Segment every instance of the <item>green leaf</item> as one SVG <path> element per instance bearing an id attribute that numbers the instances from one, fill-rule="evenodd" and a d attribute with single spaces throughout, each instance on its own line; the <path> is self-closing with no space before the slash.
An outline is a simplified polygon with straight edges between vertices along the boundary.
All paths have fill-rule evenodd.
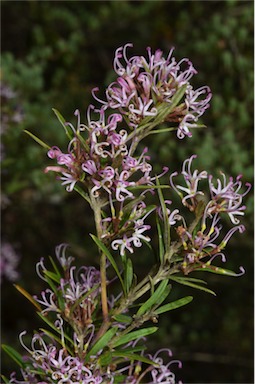
<path id="1" fill-rule="evenodd" d="M 115 348 L 121 345 L 129 343 L 130 341 L 138 339 L 138 338 L 146 336 L 153 333 L 157 331 L 158 328 L 156 327 L 150 327 L 148 328 L 140 329 L 129 333 L 125 335 L 120 334 L 120 335 L 116 336 L 118 337 L 118 340 L 114 341 L 111 344 L 112 347 Z"/>
<path id="2" fill-rule="evenodd" d="M 113 357 L 111 352 L 109 351 L 107 351 L 101 355 L 99 359 L 99 362 L 100 366 L 110 366 L 110 365 L 112 361 L 112 357 Z"/>
<path id="3" fill-rule="evenodd" d="M 62 277 L 53 272 L 46 270 L 44 272 L 44 275 L 48 277 L 52 280 L 58 284 L 60 284 L 60 278 Z"/>
<path id="4" fill-rule="evenodd" d="M 91 202 L 89 197 L 88 194 L 86 194 L 77 184 L 74 186 L 74 190 L 78 193 L 91 205 Z"/>
<path id="5" fill-rule="evenodd" d="M 163 194 L 162 193 L 161 189 L 158 189 L 158 193 L 161 207 L 163 219 L 164 229 L 163 234 L 164 232 L 164 245 L 166 254 L 169 251 L 170 247 L 170 241 L 171 243 L 170 234 L 170 226 L 168 217 L 167 210 Z M 156 178 L 156 181 L 157 185 L 160 185 L 158 178 Z"/>
<path id="6" fill-rule="evenodd" d="M 208 267 L 196 269 L 196 271 L 202 271 L 209 272 L 217 274 L 231 276 L 236 277 L 234 276 L 239 276 L 240 274 L 230 270 L 223 268 L 215 266 L 208 266 Z"/>
<path id="7" fill-rule="evenodd" d="M 132 352 L 134 353 L 144 351 L 146 348 L 146 346 L 142 345 L 144 346 L 139 345 L 138 347 L 137 345 L 133 347 L 127 348 L 126 349 L 125 345 L 123 349 L 120 349 L 120 351 L 123 351 L 128 353 L 132 353 Z"/>
<path id="8" fill-rule="evenodd" d="M 121 314 L 116 314 L 118 315 L 114 315 L 113 318 L 114 319 L 119 322 L 122 323 L 130 324 L 132 321 L 132 317 L 130 316 L 125 315 Z"/>
<path id="9" fill-rule="evenodd" d="M 162 133 L 171 131 L 176 130 L 179 128 L 177 127 L 168 127 L 170 128 L 165 128 L 156 130 L 150 131 L 148 135 Z"/>
<path id="10" fill-rule="evenodd" d="M 158 315 L 165 312 L 175 309 L 176 309 L 187 304 L 193 300 L 193 297 L 191 296 L 187 296 L 183 298 L 167 304 L 159 308 L 154 311 L 155 314 Z"/>
<path id="11" fill-rule="evenodd" d="M 53 329 L 56 333 L 61 335 L 61 330 L 56 327 L 47 317 L 42 315 L 41 313 L 37 312 L 38 316 L 49 326 Z M 68 335 L 64 334 L 65 339 L 69 341 L 73 346 L 74 344 L 74 342 Z M 53 335 L 52 332 L 51 335 Z M 48 330 L 47 332 L 49 332 Z M 61 344 L 61 341 L 60 342 Z"/>
<path id="12" fill-rule="evenodd" d="M 36 136 L 27 130 L 24 130 L 24 132 L 30 136 L 34 140 L 44 148 L 48 150 L 51 148 L 51 147 L 44 142 Z"/>
<path id="13" fill-rule="evenodd" d="M 130 288 L 132 284 L 133 278 L 133 267 L 131 259 L 128 258 L 125 267 L 124 274 L 125 278 L 124 281 L 127 294 L 128 293 L 129 293 Z"/>
<path id="14" fill-rule="evenodd" d="M 176 106 L 178 105 L 185 93 L 187 88 L 187 84 L 184 84 L 178 89 L 174 95 L 171 100 L 171 105 L 169 113 L 171 113 Z"/>
<path id="15" fill-rule="evenodd" d="M 47 273 L 50 271 L 45 270 L 43 271 L 45 279 L 52 290 L 57 296 L 57 288 L 53 281 L 48 277 Z"/>
<path id="16" fill-rule="evenodd" d="M 168 279 L 162 281 L 157 288 L 150 298 L 143 304 L 141 306 L 137 312 L 135 316 L 138 317 L 142 315 L 146 312 L 151 309 L 151 307 L 159 301 L 162 295 L 167 287 L 168 281 Z"/>
<path id="17" fill-rule="evenodd" d="M 68 351 L 71 356 L 73 355 L 73 353 L 72 349 L 67 346 L 67 345 L 63 343 L 61 339 L 56 335 L 48 330 L 44 329 L 45 328 L 40 328 L 41 331 L 49 337 L 54 340 L 64 348 Z M 66 340 L 67 338 L 72 341 L 66 334 L 65 336 Z M 73 342 L 72 343 L 73 345 Z"/>
<path id="18" fill-rule="evenodd" d="M 161 265 L 163 264 L 164 260 L 164 254 L 165 254 L 163 238 L 161 227 L 160 225 L 158 216 L 156 216 L 156 222 L 158 234 L 159 250 L 159 260 Z"/>
<path id="19" fill-rule="evenodd" d="M 38 309 L 36 310 L 42 311 L 42 309 L 38 302 L 23 288 L 16 284 L 14 284 L 14 287 L 25 297 Z"/>
<path id="20" fill-rule="evenodd" d="M 170 279 L 184 285 L 186 285 L 196 289 L 204 291 L 213 295 L 216 296 L 215 292 L 202 286 L 196 284 L 190 281 L 190 279 L 187 279 L 183 277 L 177 277 L 169 276 L 169 280 Z"/>
<path id="21" fill-rule="evenodd" d="M 88 362 L 91 355 L 95 355 L 106 346 L 107 346 L 110 341 L 116 333 L 118 329 L 118 327 L 113 327 L 113 328 L 108 330 L 94 345 L 88 352 L 85 359 L 85 362 Z"/>
<path id="22" fill-rule="evenodd" d="M 121 375 L 114 375 L 114 384 L 123 384 L 125 381 L 126 377 L 127 376 L 123 375 L 119 374 Z"/>
<path id="23" fill-rule="evenodd" d="M 136 186 L 131 186 L 127 189 L 130 190 L 144 189 L 148 189 L 148 185 L 138 185 Z M 150 190 L 151 188 L 156 189 L 170 189 L 170 186 L 168 185 L 150 185 Z"/>
<path id="24" fill-rule="evenodd" d="M 171 285 L 168 285 L 165 289 L 164 291 L 159 298 L 155 304 L 156 308 L 163 303 L 165 299 L 166 299 L 169 294 L 171 290 Z"/>
<path id="25" fill-rule="evenodd" d="M 56 264 L 51 256 L 49 256 L 49 258 L 56 273 L 59 278 L 61 278 L 62 277 L 60 272 Z"/>
<path id="26" fill-rule="evenodd" d="M 126 295 L 126 291 L 124 283 L 119 271 L 118 267 L 113 257 L 107 248 L 101 241 L 101 240 L 96 237 L 95 235 L 91 234 L 90 235 L 94 241 L 98 246 L 101 250 L 106 256 L 112 265 L 119 279 L 123 289 L 124 294 Z"/>
<path id="27" fill-rule="evenodd" d="M 5 344 L 2 344 L 2 349 L 16 362 L 19 366 L 23 368 L 25 365 L 24 361 L 23 361 L 22 357 L 16 350 L 9 346 Z"/>
<path id="28" fill-rule="evenodd" d="M 150 365 L 157 366 L 158 366 L 158 364 L 147 358 L 141 355 L 135 354 L 131 352 L 127 352 L 120 350 L 112 352 L 112 355 L 115 357 L 121 357 L 125 359 L 125 360 L 127 359 L 131 361 L 138 361 L 143 362 Z"/>
<path id="29" fill-rule="evenodd" d="M 5 384 L 9 384 L 9 379 L 8 379 L 3 375 L 1 375 L 1 377 L 3 380 Z"/>
<path id="30" fill-rule="evenodd" d="M 69 140 L 72 140 L 73 137 L 72 136 L 69 131 L 70 131 L 70 130 L 66 124 L 66 122 L 64 118 L 59 111 L 53 108 L 52 109 L 53 111 L 56 116 L 63 127 L 67 136 L 68 136 Z"/>

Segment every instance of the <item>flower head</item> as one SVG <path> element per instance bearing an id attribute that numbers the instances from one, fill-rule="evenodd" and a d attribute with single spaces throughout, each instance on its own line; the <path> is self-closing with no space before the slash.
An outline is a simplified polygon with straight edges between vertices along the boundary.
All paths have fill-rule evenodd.
<path id="1" fill-rule="evenodd" d="M 242 184 L 241 179 L 242 175 L 237 176 L 235 181 L 231 176 L 228 181 L 224 173 L 221 173 L 223 181 L 217 178 L 217 187 L 213 183 L 213 178 L 211 174 L 208 179 L 211 197 L 211 201 L 207 207 L 207 213 L 210 214 L 217 212 L 226 212 L 229 216 L 233 224 L 237 224 L 241 221 L 235 217 L 236 215 L 243 216 L 246 206 L 242 204 L 243 197 L 250 191 L 251 187 L 251 183 L 246 183 L 245 186 L 247 187 L 245 191 L 241 193 Z"/>
<path id="2" fill-rule="evenodd" d="M 185 58 L 177 62 L 172 55 L 174 49 L 171 49 L 167 57 L 164 57 L 162 51 L 158 50 L 152 53 L 151 48 L 147 48 L 148 54 L 148 58 L 141 56 L 135 56 L 128 58 L 127 54 L 127 50 L 133 44 L 128 44 L 116 50 L 113 67 L 118 77 L 116 81 L 109 85 L 106 91 L 106 101 L 99 100 L 93 92 L 95 98 L 106 108 L 118 109 L 122 114 L 127 116 L 130 127 L 136 128 L 142 121 L 145 117 L 157 117 L 160 105 L 165 104 L 170 113 L 164 113 L 164 120 L 178 123 L 177 137 L 182 138 L 185 136 L 191 136 L 189 129 L 197 126 L 197 120 L 205 111 L 209 106 L 209 102 L 211 98 L 211 90 L 206 86 L 194 90 L 189 81 L 197 72 L 189 59 Z M 184 94 L 184 102 L 172 110 L 170 110 L 174 95 L 183 86 L 187 87 Z"/>

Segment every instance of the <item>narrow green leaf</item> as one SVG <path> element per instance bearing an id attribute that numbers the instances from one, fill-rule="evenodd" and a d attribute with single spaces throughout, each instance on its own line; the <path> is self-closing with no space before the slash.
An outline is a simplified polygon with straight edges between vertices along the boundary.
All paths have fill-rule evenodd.
<path id="1" fill-rule="evenodd" d="M 25 130 L 23 131 L 27 134 L 40 145 L 44 148 L 48 150 L 51 148 L 51 147 L 44 142 L 36 136 L 27 130 Z"/>
<path id="2" fill-rule="evenodd" d="M 49 271 L 45 270 L 46 271 L 43 271 L 45 279 L 52 290 L 57 296 L 57 288 L 53 281 L 50 278 L 47 274 Z"/>
<path id="3" fill-rule="evenodd" d="M 146 346 L 143 346 L 139 345 L 141 346 L 136 346 L 128 348 L 125 347 L 125 345 L 123 349 L 119 349 L 122 351 L 129 353 L 134 353 L 144 351 L 146 348 Z"/>
<path id="4" fill-rule="evenodd" d="M 155 314 L 158 315 L 165 312 L 175 309 L 176 309 L 187 304 L 193 300 L 193 298 L 192 296 L 188 296 L 181 299 L 179 299 L 173 302 L 167 304 L 159 308 L 154 311 Z"/>
<path id="5" fill-rule="evenodd" d="M 38 302 L 23 288 L 16 284 L 14 284 L 14 287 L 25 297 L 38 309 L 36 310 L 42 311 L 42 309 Z"/>
<path id="6" fill-rule="evenodd" d="M 129 293 L 131 285 L 132 285 L 133 277 L 133 267 L 132 262 L 130 258 L 128 258 L 126 263 L 124 272 L 125 280 L 125 284 L 126 292 Z"/>
<path id="7" fill-rule="evenodd" d="M 58 334 L 61 334 L 61 330 L 56 327 L 47 317 L 42 315 L 41 313 L 37 312 L 38 316 L 50 327 Z M 64 334 L 65 339 L 69 341 L 73 346 L 74 344 L 73 340 L 68 336 L 69 335 Z M 47 332 L 49 332 L 48 330 Z"/>
<path id="8" fill-rule="evenodd" d="M 166 299 L 169 294 L 171 290 L 171 285 L 168 285 L 165 289 L 164 291 L 159 298 L 155 304 L 156 308 L 157 307 L 163 303 L 165 299 Z"/>
<path id="9" fill-rule="evenodd" d="M 125 352 L 121 350 L 112 352 L 113 357 L 121 357 L 125 359 L 127 359 L 131 361 L 138 361 L 143 362 L 150 365 L 157 366 L 159 365 L 157 364 L 151 360 L 141 355 L 136 354 L 131 352 Z"/>
<path id="10" fill-rule="evenodd" d="M 150 190 L 151 188 L 156 189 L 170 189 L 170 186 L 168 185 L 150 185 Z M 138 185 L 136 186 L 132 186 L 127 189 L 131 190 L 144 189 L 148 189 L 148 185 Z"/>
<path id="11" fill-rule="evenodd" d="M 46 270 L 44 272 L 44 275 L 48 277 L 52 280 L 58 284 L 60 283 L 60 278 L 62 277 L 53 272 Z"/>
<path id="12" fill-rule="evenodd" d="M 141 306 L 137 312 L 136 315 L 136 317 L 138 317 L 142 315 L 149 310 L 153 305 L 157 303 L 167 287 L 168 281 L 168 279 L 167 279 L 163 281 L 162 281 L 157 288 L 150 298 L 143 304 Z"/>
<path id="13" fill-rule="evenodd" d="M 199 283 L 207 285 L 207 282 L 201 279 L 199 279 L 191 277 L 188 277 L 184 276 L 186 277 L 177 276 L 178 281 L 179 280 L 183 280 L 195 283 Z M 175 276 L 174 278 L 176 278 Z"/>
<path id="14" fill-rule="evenodd" d="M 86 194 L 77 184 L 74 186 L 74 190 L 78 193 L 91 205 L 91 202 L 89 197 L 88 194 Z"/>
<path id="15" fill-rule="evenodd" d="M 106 256 L 112 265 L 119 279 L 123 289 L 124 294 L 126 295 L 126 291 L 124 283 L 119 271 L 118 267 L 113 257 L 107 248 L 95 235 L 91 234 L 90 235 L 94 241 L 98 246 L 101 250 Z"/>
<path id="16" fill-rule="evenodd" d="M 56 335 L 48 330 L 44 329 L 45 328 L 40 328 L 41 331 L 49 337 L 54 340 L 64 348 L 68 351 L 71 356 L 73 355 L 72 349 L 70 348 L 65 344 L 63 344 L 62 340 Z M 65 337 L 66 339 L 68 338 L 66 337 Z M 73 342 L 72 343 L 73 345 Z"/>
<path id="17" fill-rule="evenodd" d="M 187 88 L 187 84 L 184 84 L 184 85 L 180 87 L 172 98 L 171 103 L 171 109 L 169 113 L 173 111 L 174 108 L 178 105 L 185 93 Z"/>
<path id="18" fill-rule="evenodd" d="M 170 128 L 165 128 L 156 130 L 150 131 L 148 135 L 162 133 L 171 131 L 176 130 L 179 128 L 177 127 L 168 127 Z"/>
<path id="19" fill-rule="evenodd" d="M 110 366 L 113 357 L 111 352 L 109 351 L 107 351 L 101 355 L 99 359 L 99 365 L 102 366 Z"/>
<path id="20" fill-rule="evenodd" d="M 17 363 L 20 367 L 24 367 L 25 364 L 22 358 L 22 357 L 16 350 L 9 346 L 5 344 L 2 344 L 2 349 Z"/>
<path id="21" fill-rule="evenodd" d="M 170 226 L 168 217 L 167 210 L 163 194 L 162 193 L 161 189 L 158 189 L 158 194 L 160 202 L 162 212 L 164 228 L 163 234 L 164 232 L 164 245 L 166 254 L 169 251 L 170 247 L 170 241 L 171 243 L 170 234 Z M 157 185 L 160 185 L 158 178 L 156 178 L 156 181 Z"/>
<path id="22" fill-rule="evenodd" d="M 158 216 L 156 216 L 156 222 L 158 234 L 159 250 L 159 256 L 160 264 L 162 265 L 164 261 L 164 254 L 165 254 L 163 238 L 161 227 L 160 225 Z"/>
<path id="23" fill-rule="evenodd" d="M 209 289 L 204 287 L 191 282 L 192 281 L 187 280 L 183 278 L 174 277 L 170 276 L 169 278 L 172 280 L 184 285 L 186 285 L 196 289 L 204 291 L 213 295 L 216 296 L 215 292 Z"/>
<path id="24" fill-rule="evenodd" d="M 156 327 L 150 327 L 148 328 L 140 329 L 129 333 L 125 335 L 118 335 L 118 340 L 117 340 L 112 343 L 111 344 L 113 348 L 115 348 L 121 345 L 129 343 L 129 342 L 138 338 L 146 336 L 153 333 L 157 331 L 158 328 Z"/>
<path id="25" fill-rule="evenodd" d="M 113 327 L 113 328 L 108 330 L 94 345 L 88 352 L 85 359 L 85 363 L 89 361 L 89 357 L 95 355 L 106 346 L 107 346 L 110 341 L 116 333 L 118 329 L 118 327 Z"/>
<path id="26" fill-rule="evenodd" d="M 1 377 L 3 380 L 5 384 L 9 384 L 9 379 L 8 379 L 3 375 L 1 375 Z"/>
<path id="27" fill-rule="evenodd" d="M 119 314 L 114 316 L 113 315 L 113 319 L 114 319 L 119 322 L 129 324 L 132 322 L 132 317 L 130 316 L 125 315 L 121 314 Z"/>
<path id="28" fill-rule="evenodd" d="M 49 258 L 54 269 L 58 277 L 60 278 L 62 277 L 60 272 L 56 264 L 51 256 L 49 256 Z"/>
<path id="29" fill-rule="evenodd" d="M 239 276 L 240 274 L 230 270 L 223 268 L 215 266 L 209 266 L 205 268 L 200 268 L 195 270 L 198 271 L 203 271 L 217 274 L 231 276 L 236 277 L 234 276 Z"/>
<path id="30" fill-rule="evenodd" d="M 53 111 L 56 116 L 63 127 L 67 136 L 68 136 L 69 140 L 71 140 L 73 138 L 69 131 L 68 126 L 67 127 L 66 122 L 64 118 L 59 111 L 53 108 L 52 109 Z"/>

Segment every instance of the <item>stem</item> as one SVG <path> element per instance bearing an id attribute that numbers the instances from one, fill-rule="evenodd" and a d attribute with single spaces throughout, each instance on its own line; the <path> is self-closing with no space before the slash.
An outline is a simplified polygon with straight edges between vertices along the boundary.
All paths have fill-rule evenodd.
<path id="1" fill-rule="evenodd" d="M 104 253 L 102 251 L 100 258 L 100 266 L 101 288 L 101 294 L 102 310 L 104 322 L 108 322 L 108 310 L 107 295 L 107 291 L 106 284 L 107 286 L 106 271 L 106 257 Z M 101 218 L 101 205 L 99 199 L 97 199 L 91 194 L 90 193 L 91 201 L 91 205 L 94 212 L 95 223 L 97 232 L 97 237 L 100 239 L 102 235 Z"/>

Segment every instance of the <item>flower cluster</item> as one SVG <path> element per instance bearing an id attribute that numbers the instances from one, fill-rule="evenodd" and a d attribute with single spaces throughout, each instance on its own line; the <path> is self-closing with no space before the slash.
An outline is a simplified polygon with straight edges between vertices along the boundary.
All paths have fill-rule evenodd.
<path id="1" fill-rule="evenodd" d="M 115 73 L 119 76 L 116 82 L 112 83 L 106 90 L 107 101 L 101 101 L 94 95 L 101 104 L 101 109 L 96 109 L 91 104 L 87 111 L 87 124 L 82 123 L 79 111 L 74 111 L 77 118 L 76 128 L 70 123 L 65 123 L 65 128 L 70 140 L 67 152 L 63 153 L 57 146 L 53 146 L 48 152 L 49 158 L 57 160 L 57 165 L 46 167 L 45 172 L 52 171 L 57 172 L 62 183 L 69 192 L 81 185 L 87 192 L 90 199 L 94 199 L 110 205 L 110 216 L 105 217 L 100 224 L 102 228 L 101 238 L 109 242 L 114 250 L 119 249 L 122 257 L 127 249 L 132 254 L 134 246 L 141 247 L 141 241 L 150 241 L 149 237 L 143 233 L 150 228 L 144 223 L 144 219 L 132 220 L 128 217 L 123 222 L 125 204 L 135 198 L 134 190 L 139 187 L 147 186 L 147 191 L 153 191 L 155 177 L 151 175 L 152 169 L 146 147 L 139 155 L 134 155 L 138 142 L 151 130 L 150 125 L 144 128 L 143 118 L 159 116 L 160 122 L 165 121 L 178 122 L 178 137 L 190 136 L 189 127 L 196 126 L 198 117 L 202 115 L 208 106 L 211 94 L 207 86 L 194 91 L 189 81 L 196 72 L 191 62 L 187 59 L 183 59 L 178 63 L 172 55 L 173 48 L 165 60 L 161 51 L 157 50 L 154 54 L 148 48 L 148 59 L 142 56 L 135 56 L 128 59 L 126 52 L 130 43 L 116 50 L 114 64 Z M 182 90 L 184 101 L 172 99 Z M 127 124 L 126 130 L 121 127 L 123 123 Z M 169 169 L 164 167 L 162 175 Z M 117 109 L 117 114 L 111 111 Z"/>
<path id="2" fill-rule="evenodd" d="M 177 171 L 170 175 L 170 185 L 181 198 L 184 206 L 189 208 L 192 212 L 201 209 L 202 202 L 202 214 L 200 214 L 200 229 L 190 231 L 187 227 L 186 223 L 177 227 L 176 231 L 183 245 L 185 255 L 182 268 L 186 274 L 197 268 L 204 268 L 210 266 L 215 257 L 221 256 L 222 261 L 226 261 L 225 255 L 222 252 L 230 239 L 235 232 L 243 233 L 245 230 L 244 224 L 236 225 L 240 222 L 234 215 L 244 215 L 244 211 L 246 207 L 242 204 L 243 197 L 248 193 L 251 187 L 250 183 L 245 183 L 246 191 L 242 192 L 241 174 L 237 177 L 235 183 L 233 178 L 230 178 L 228 182 L 226 177 L 222 172 L 223 182 L 217 178 L 217 187 L 214 186 L 213 180 L 213 176 L 204 171 L 199 172 L 197 169 L 192 172 L 192 161 L 197 157 L 193 154 L 190 158 L 184 161 L 181 174 L 186 185 L 174 184 L 174 177 L 178 175 Z M 223 227 L 220 223 L 222 213 L 227 213 L 231 221 L 235 226 L 223 234 Z M 207 202 L 207 198 L 204 194 L 200 185 L 201 180 L 206 180 L 210 198 Z"/>
<path id="3" fill-rule="evenodd" d="M 190 60 L 185 58 L 177 62 L 173 55 L 173 48 L 165 59 L 161 50 L 156 50 L 154 54 L 149 47 L 147 48 L 148 54 L 148 60 L 143 56 L 134 56 L 130 58 L 127 57 L 127 48 L 132 47 L 132 43 L 116 49 L 114 61 L 114 69 L 118 77 L 116 81 L 109 85 L 106 91 L 107 102 L 100 100 L 94 95 L 97 100 L 103 104 L 105 108 L 119 109 L 127 119 L 130 127 L 137 128 L 144 118 L 149 117 L 155 118 L 159 113 L 161 104 L 165 104 L 169 107 L 173 102 L 173 98 L 181 87 L 185 87 L 184 101 L 173 110 L 164 116 L 164 120 L 170 122 L 176 122 L 178 126 L 177 136 L 182 139 L 186 136 L 191 136 L 190 128 L 196 127 L 198 118 L 202 115 L 209 106 L 209 102 L 211 98 L 211 90 L 206 86 L 194 90 L 189 81 L 193 75 L 197 73 Z"/>
<path id="4" fill-rule="evenodd" d="M 56 249 L 56 257 L 64 272 L 64 278 L 59 277 L 60 272 L 54 263 L 55 274 L 48 271 L 45 266 L 43 259 L 38 263 L 36 268 L 39 276 L 49 283 L 50 276 L 52 280 L 50 284 L 51 288 L 41 293 L 41 298 L 34 297 L 37 303 L 44 307 L 40 312 L 43 316 L 47 315 L 48 321 L 50 312 L 55 312 L 55 320 L 51 327 L 61 336 L 56 337 L 51 333 L 44 331 L 34 334 L 31 343 L 31 347 L 27 347 L 23 339 L 26 334 L 26 330 L 20 334 L 20 343 L 27 352 L 27 355 L 23 357 L 24 362 L 22 366 L 21 373 L 23 380 L 18 379 L 16 373 L 12 373 L 9 382 L 17 384 L 34 383 L 45 383 L 106 384 L 117 383 L 135 384 L 142 381 L 149 384 L 162 383 L 175 384 L 175 375 L 169 367 L 177 361 L 171 360 L 166 365 L 159 354 L 166 352 L 169 359 L 172 355 L 170 350 L 160 350 L 154 355 L 145 355 L 141 347 L 141 359 L 146 358 L 148 362 L 146 368 L 140 360 L 131 362 L 124 357 L 120 361 L 118 357 L 107 367 L 101 363 L 103 349 L 101 348 L 87 359 L 87 354 L 94 342 L 96 325 L 93 312 L 98 310 L 97 305 L 99 300 L 100 286 L 100 273 L 93 267 L 83 267 L 77 271 L 72 265 L 73 258 L 66 255 L 67 244 L 60 244 Z M 121 347 L 120 355 L 131 348 L 137 348 L 138 339 Z M 114 326 L 120 332 L 126 327 L 122 324 L 115 321 Z M 110 303 L 110 307 L 114 307 L 116 300 L 115 298 L 114 303 Z M 52 283 L 59 279 L 59 284 L 55 285 Z M 182 363 L 177 362 L 180 368 Z M 73 331 L 70 333 L 70 326 Z"/>
<path id="5" fill-rule="evenodd" d="M 194 270 L 201 270 L 237 276 L 245 272 L 241 266 L 239 274 L 211 265 L 216 256 L 224 262 L 226 258 L 223 251 L 233 234 L 244 232 L 245 228 L 235 216 L 244 216 L 243 198 L 252 187 L 247 182 L 244 193 L 240 174 L 235 180 L 222 174 L 223 180 L 217 179 L 216 186 L 212 176 L 205 171 L 193 170 L 192 165 L 195 155 L 184 161 L 181 173 L 183 180 L 179 184 L 175 184 L 176 171 L 170 175 L 170 185 L 162 186 L 159 180 L 169 170 L 166 166 L 158 177 L 153 175 L 147 148 L 141 150 L 138 146 L 139 142 L 161 123 L 172 122 L 179 138 L 191 135 L 190 128 L 198 127 L 198 120 L 209 106 L 211 95 L 209 87 L 205 86 L 195 90 L 190 83 L 192 76 L 197 73 L 190 61 L 185 58 L 177 62 L 173 56 L 173 48 L 165 59 L 160 49 L 153 53 L 148 47 L 148 58 L 141 56 L 127 57 L 127 49 L 132 44 L 127 44 L 116 51 L 114 61 L 114 69 L 118 77 L 106 90 L 106 101 L 99 100 L 93 91 L 94 98 L 101 104 L 100 110 L 92 106 L 88 106 L 86 124 L 81 122 L 80 112 L 76 109 L 77 127 L 65 122 L 59 112 L 55 112 L 69 139 L 68 149 L 64 154 L 58 146 L 49 147 L 48 157 L 56 161 L 56 165 L 46 167 L 45 172 L 55 171 L 68 192 L 75 189 L 89 204 L 94 214 L 96 234 L 92 236 L 100 255 L 100 271 L 92 266 L 72 267 L 73 257 L 67 255 L 67 244 L 62 244 L 56 248 L 56 256 L 61 268 L 51 259 L 53 271 L 47 269 L 42 258 L 37 265 L 37 274 L 49 285 L 38 298 L 20 289 L 39 311 L 39 316 L 51 329 L 34 334 L 30 349 L 23 341 L 24 331 L 19 340 L 29 355 L 22 357 L 7 346 L 6 350 L 21 366 L 22 382 L 13 374 L 8 382 L 18 384 L 29 383 L 122 384 L 177 384 L 172 368 L 175 362 L 181 369 L 181 362 L 171 359 L 171 350 L 160 349 L 155 355 L 146 354 L 144 341 L 146 337 L 156 331 L 157 327 L 143 327 L 144 323 L 150 321 L 156 323 L 160 314 L 187 304 L 193 299 L 190 295 L 164 305 L 174 281 L 213 293 L 200 284 L 204 281 L 185 276 Z M 159 236 L 157 261 L 141 280 L 135 273 L 132 261 L 126 252 L 134 253 L 134 247 L 140 248 L 143 242 L 149 242 L 147 218 L 152 212 L 156 212 L 156 223 Z M 168 192 L 171 188 L 180 196 L 184 208 L 172 208 L 172 201 L 165 198 L 165 187 Z M 148 192 L 154 196 L 157 190 L 159 205 L 145 205 Z M 221 219 L 226 213 L 229 217 L 233 228 L 225 232 Z M 108 279 L 109 268 L 115 275 Z M 160 356 L 167 353 L 167 362 Z M 174 231 L 175 241 L 170 241 Z"/>
<path id="6" fill-rule="evenodd" d="M 177 363 L 181 369 L 181 362 L 176 360 L 171 360 L 165 365 L 163 358 L 158 356 L 166 351 L 168 358 L 172 356 L 171 350 L 166 349 L 162 349 L 156 352 L 154 356 L 148 355 L 148 357 L 152 363 L 143 371 L 141 362 L 137 363 L 124 361 L 121 368 L 117 368 L 117 365 L 113 365 L 104 370 L 100 367 L 99 360 L 96 358 L 87 364 L 79 357 L 70 355 L 66 348 L 58 348 L 53 340 L 47 341 L 44 333 L 34 335 L 31 342 L 31 349 L 26 346 L 22 339 L 26 332 L 20 333 L 20 340 L 21 344 L 28 353 L 26 357 L 26 368 L 21 370 L 23 381 L 16 378 L 16 372 L 12 372 L 9 383 L 20 384 L 32 383 L 51 384 L 55 383 L 60 384 L 68 383 L 73 384 L 112 384 L 115 382 L 126 384 L 134 384 L 142 382 L 148 384 L 162 383 L 177 384 L 175 380 L 175 374 L 169 367 Z M 182 384 L 179 380 L 178 384 Z"/>
<path id="7" fill-rule="evenodd" d="M 84 363 L 79 357 L 70 355 L 66 348 L 58 348 L 53 341 L 47 342 L 44 334 L 36 334 L 33 336 L 30 349 L 23 343 L 22 336 L 27 332 L 22 332 L 20 335 L 20 342 L 27 351 L 28 355 L 26 359 L 27 364 L 26 368 L 22 370 L 23 381 L 16 379 L 16 372 L 12 373 L 10 383 L 20 384 L 27 383 L 56 383 L 60 384 L 64 383 L 87 384 L 98 384 L 102 383 L 104 378 L 100 373 L 99 367 L 94 366 L 94 364 L 86 366 Z"/>
<path id="8" fill-rule="evenodd" d="M 75 266 L 71 266 L 73 259 L 72 257 L 66 257 L 66 252 L 67 244 L 60 244 L 56 249 L 56 255 L 59 262 L 65 272 L 64 278 L 58 277 L 59 284 L 53 289 L 47 288 L 46 290 L 41 292 L 41 297 L 34 296 L 34 298 L 38 303 L 44 307 L 41 313 L 46 314 L 50 312 L 60 313 L 66 321 L 71 322 L 74 327 L 85 335 L 87 326 L 92 323 L 92 316 L 98 302 L 98 297 L 100 294 L 100 272 L 94 267 L 89 267 L 83 266 L 77 270 Z M 43 259 L 37 263 L 36 268 L 39 277 L 46 281 L 47 281 L 47 271 Z"/>
<path id="9" fill-rule="evenodd" d="M 88 125 L 81 124 L 78 111 L 75 112 L 78 117 L 78 125 L 76 130 L 69 122 L 68 124 L 75 133 L 75 137 L 70 142 L 68 148 L 68 153 L 64 153 L 56 146 L 52 147 L 48 152 L 49 158 L 57 160 L 58 165 L 46 167 L 45 172 L 52 171 L 61 173 L 60 179 L 66 187 L 67 191 L 72 191 L 78 181 L 85 187 L 91 197 L 104 201 L 109 201 L 111 205 L 111 217 L 106 218 L 101 222 L 102 228 L 106 228 L 106 223 L 112 223 L 112 232 L 109 233 L 110 225 L 107 226 L 107 230 L 102 232 L 102 238 L 112 238 L 116 237 L 116 233 L 123 233 L 122 240 L 128 245 L 124 248 L 131 249 L 130 241 L 137 247 L 141 244 L 139 239 L 150 241 L 149 238 L 141 234 L 150 227 L 141 224 L 141 220 L 136 222 L 133 216 L 133 234 L 128 238 L 130 231 L 130 221 L 121 227 L 124 205 L 130 200 L 136 197 L 130 188 L 138 187 L 146 185 L 148 191 L 152 190 L 155 177 L 151 176 L 152 167 L 149 162 L 150 158 L 147 154 L 147 149 L 146 147 L 138 157 L 132 156 L 132 143 L 128 147 L 127 138 L 127 132 L 124 130 L 117 130 L 117 124 L 123 118 L 118 114 L 111 114 L 106 121 L 104 110 L 98 111 L 101 117 L 98 121 L 94 121 L 88 112 Z M 81 140 L 81 133 L 86 129 L 87 137 L 87 141 Z M 115 250 L 120 239 L 116 239 L 112 246 Z M 165 166 L 162 176 L 168 170 Z M 146 207 L 144 203 L 144 210 L 146 213 Z M 88 111 L 91 112 L 91 106 Z"/>

